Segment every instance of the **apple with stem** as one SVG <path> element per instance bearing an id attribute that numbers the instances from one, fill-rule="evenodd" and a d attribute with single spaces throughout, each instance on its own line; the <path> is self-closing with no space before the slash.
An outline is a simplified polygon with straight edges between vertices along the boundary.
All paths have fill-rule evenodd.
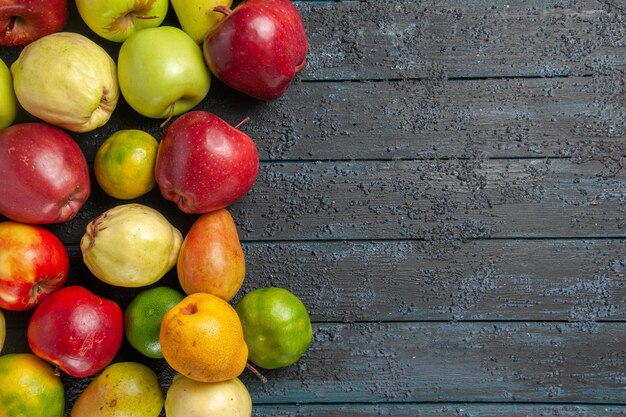
<path id="1" fill-rule="evenodd" d="M 102 38 L 115 42 L 122 42 L 138 30 L 159 26 L 167 15 L 169 0 L 118 0 L 114 1 L 104 0 L 75 0 L 80 15 L 89 28 Z"/>
<path id="2" fill-rule="evenodd" d="M 5 128 L 11 125 L 15 119 L 18 108 L 17 100 L 14 93 L 11 74 L 8 68 L 2 59 L 0 59 L 0 130 Z"/>
<path id="3" fill-rule="evenodd" d="M 261 100 L 270 100 L 278 98 L 287 90 L 296 74 L 304 68 L 308 46 L 305 30 L 300 16 L 297 10 L 289 0 L 245 0 L 233 10 L 218 5 L 214 10 L 223 13 L 226 17 L 217 23 L 207 34 L 203 47 L 204 57 L 212 73 L 225 84 L 243 93 Z"/>
<path id="4" fill-rule="evenodd" d="M 192 111 L 180 117 L 169 126 L 159 146 L 155 170 L 155 177 L 161 193 L 167 199 L 176 203 L 182 212 L 201 214 L 227 207 L 246 194 L 256 179 L 259 166 L 259 158 L 256 146 L 250 137 L 238 129 L 241 123 L 234 127 L 215 115 L 205 111 Z"/>
<path id="5" fill-rule="evenodd" d="M 66 25 L 68 18 L 68 9 L 67 0 L 4 0 L 0 2 L 0 45 L 9 46 L 24 46 L 40 38 L 49 34 L 61 31 Z"/>
<path id="6" fill-rule="evenodd" d="M 33 308 L 51 293 L 61 288 L 66 281 L 69 271 L 69 259 L 67 251 L 62 242 L 51 232 L 41 227 L 9 221 L 0 222 L 0 288 L 0 308 L 16 311 L 21 311 Z"/>
<path id="7" fill-rule="evenodd" d="M 209 91 L 210 83 L 210 74 L 204 61 L 201 49 L 185 32 L 178 28 L 169 26 L 162 26 L 155 28 L 149 28 L 138 31 L 126 40 L 120 48 L 118 60 L 118 77 L 122 95 L 133 109 L 144 116 L 152 118 L 170 118 L 190 110 L 203 100 Z"/>
<path id="8" fill-rule="evenodd" d="M 213 10 L 218 6 L 230 7 L 232 4 L 232 0 L 171 0 L 175 13 L 182 28 L 196 43 L 202 44 L 209 30 L 220 20 L 224 18 L 224 14 Z"/>

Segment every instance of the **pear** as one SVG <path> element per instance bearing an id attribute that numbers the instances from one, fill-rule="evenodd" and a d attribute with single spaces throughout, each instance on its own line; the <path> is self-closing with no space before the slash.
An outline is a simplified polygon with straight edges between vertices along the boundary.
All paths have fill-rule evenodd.
<path id="1" fill-rule="evenodd" d="M 72 408 L 71 417 L 125 417 L 129 416 L 142 417 L 158 417 L 163 407 L 164 397 L 156 374 L 149 368 L 144 365 L 134 362 L 120 362 L 108 366 L 93 380 L 81 394 Z"/>
<path id="2" fill-rule="evenodd" d="M 117 78 L 116 64 L 104 49 L 86 37 L 77 33 L 58 32 L 36 40 L 24 48 L 18 58 L 11 66 L 15 94 L 21 106 L 29 113 L 49 123 L 74 132 L 85 132 L 93 130 L 107 123 L 118 102 L 120 93 Z"/>
<path id="3" fill-rule="evenodd" d="M 210 383 L 195 381 L 177 373 L 167 393 L 165 404 L 166 416 L 171 417 L 250 417 L 252 412 L 252 401 L 246 386 L 237 378 L 215 383 Z"/>
<path id="4" fill-rule="evenodd" d="M 218 6 L 230 7 L 232 4 L 232 0 L 171 0 L 172 5 L 183 30 L 198 44 L 203 43 L 206 36 L 209 31 L 217 22 L 226 16 L 222 13 L 213 11 L 214 8 Z"/>

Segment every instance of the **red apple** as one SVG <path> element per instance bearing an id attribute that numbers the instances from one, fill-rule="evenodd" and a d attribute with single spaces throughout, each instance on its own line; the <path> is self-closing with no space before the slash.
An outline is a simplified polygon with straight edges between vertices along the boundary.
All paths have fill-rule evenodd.
<path id="1" fill-rule="evenodd" d="M 121 308 L 113 301 L 99 297 L 83 287 L 77 286 L 67 286 L 45 298 L 35 310 L 28 325 L 27 334 L 30 349 L 39 357 L 58 366 L 63 372 L 78 378 L 92 376 L 106 367 L 113 359 L 119 350 L 123 339 L 123 316 Z"/>
<path id="2" fill-rule="evenodd" d="M 0 189 L 2 193 L 0 200 L 0 213 L 12 220 L 32 224 L 47 224 L 64 222 L 73 218 L 86 201 L 90 193 L 89 171 L 84 155 L 74 140 L 64 130 L 42 123 L 26 123 L 14 125 L 0 131 Z"/>
<path id="3" fill-rule="evenodd" d="M 308 46 L 305 30 L 299 13 L 289 0 L 248 0 L 241 3 L 232 11 L 226 7 L 218 6 L 214 10 L 226 14 L 225 18 L 218 22 L 208 33 L 203 46 L 205 59 L 210 69 L 215 76 L 230 87 L 258 99 L 269 100 L 278 98 L 287 90 L 296 73 L 304 67 Z"/>
<path id="4" fill-rule="evenodd" d="M 11 46 L 22 46 L 51 33 L 61 31 L 67 23 L 68 15 L 68 9 L 67 0 L 0 0 L 0 45 Z"/>
<path id="5" fill-rule="evenodd" d="M 53 233 L 41 227 L 6 221 L 0 224 L 0 308 L 16 311 L 20 311 L 33 308 L 49 294 L 61 288 L 66 281 L 69 270 L 69 261 L 68 254 L 64 245 Z"/>
<path id="6" fill-rule="evenodd" d="M 256 146 L 249 136 L 230 125 L 220 118 L 206 111 L 192 111 L 182 116 L 170 125 L 162 139 L 158 150 L 155 171 L 156 180 L 162 195 L 167 199 L 176 203 L 184 213 L 206 213 L 229 206 L 246 193 L 255 181 L 258 172 L 259 158 Z"/>

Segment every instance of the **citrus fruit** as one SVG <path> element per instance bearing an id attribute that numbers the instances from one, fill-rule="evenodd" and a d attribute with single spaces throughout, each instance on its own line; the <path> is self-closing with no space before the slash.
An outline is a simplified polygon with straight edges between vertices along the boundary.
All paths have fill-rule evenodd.
<path id="1" fill-rule="evenodd" d="M 239 376 L 246 366 L 248 350 L 244 340 L 241 324 L 238 315 L 230 304 L 218 297 L 207 293 L 194 293 L 186 297 L 166 313 L 161 324 L 160 337 L 161 349 L 167 363 L 176 371 L 191 379 L 202 382 L 220 382 Z"/>
<path id="2" fill-rule="evenodd" d="M 144 365 L 134 362 L 120 362 L 108 366 L 93 380 L 81 394 L 72 408 L 71 417 L 158 417 L 163 408 L 164 398 L 157 376 L 151 369 Z"/>
<path id="3" fill-rule="evenodd" d="M 286 289 L 273 287 L 255 289 L 244 296 L 236 306 L 236 310 L 241 320 L 244 334 L 244 338 L 249 349 L 249 360 L 260 367 L 267 369 L 273 369 L 288 366 L 296 362 L 307 349 L 312 339 L 312 331 L 311 322 L 305 306 L 297 297 Z"/>
<path id="4" fill-rule="evenodd" d="M 2 351 L 4 344 L 5 339 L 6 337 L 6 324 L 4 316 L 1 310 L 0 311 L 0 352 Z"/>
<path id="5" fill-rule="evenodd" d="M 184 297 L 181 293 L 172 288 L 166 287 L 155 287 L 141 292 L 133 299 L 126 309 L 124 317 L 124 325 L 126 337 L 129 342 L 134 348 L 147 357 L 158 359 L 163 358 L 159 338 L 160 326 L 165 313 L 181 301 Z"/>
<path id="6" fill-rule="evenodd" d="M 97 151 L 94 162 L 94 170 L 97 181 L 103 190 L 112 197 L 119 199 L 131 199 L 136 198 L 152 190 L 155 186 L 154 170 L 158 146 L 158 142 L 153 136 L 146 132 L 134 129 L 118 131 L 107 138 Z"/>
<path id="7" fill-rule="evenodd" d="M 252 401 L 246 386 L 237 378 L 215 383 L 198 382 L 185 377 L 180 374 L 176 374 L 171 385 L 168 390 L 165 402 L 165 409 L 167 417 L 250 417 L 252 413 Z"/>
<path id="8" fill-rule="evenodd" d="M 6 354 L 0 358 L 0 416 L 21 417 L 63 417 L 65 404 L 64 389 L 59 375 L 55 374 L 53 367 L 33 354 L 27 353 Z"/>

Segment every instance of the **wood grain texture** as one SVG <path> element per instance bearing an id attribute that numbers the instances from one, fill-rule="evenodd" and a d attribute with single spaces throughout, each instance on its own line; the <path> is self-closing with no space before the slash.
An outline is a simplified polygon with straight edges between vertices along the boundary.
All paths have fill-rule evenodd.
<path id="1" fill-rule="evenodd" d="M 257 417 L 332 417 L 345 416 L 378 417 L 386 416 L 395 417 L 535 417 L 609 417 L 626 416 L 626 407 L 587 406 L 573 405 L 513 405 L 504 403 L 495 405 L 477 404 L 447 404 L 443 405 L 421 404 L 385 405 L 387 404 L 371 405 L 300 405 L 254 406 L 253 415 Z"/>
<path id="2" fill-rule="evenodd" d="M 626 319 L 626 240 L 479 240 L 453 243 L 412 241 L 251 243 L 244 244 L 247 272 L 243 287 L 234 300 L 233 305 L 246 293 L 256 288 L 274 286 L 286 288 L 298 295 L 307 307 L 312 320 L 316 322 L 466 320 L 556 320 L 567 321 L 582 328 L 592 329 L 601 321 Z M 73 245 L 69 250 L 71 265 L 69 283 L 81 285 L 102 296 L 111 298 L 124 309 L 143 288 L 120 290 L 102 283 L 91 274 L 82 261 L 79 249 Z M 9 327 L 16 330 L 25 328 L 30 314 L 6 312 Z M 167 285 L 180 289 L 174 269 L 153 286 Z"/>
<path id="3" fill-rule="evenodd" d="M 223 116 L 233 126 L 248 115 L 252 120 L 241 128 L 256 142 L 261 159 L 269 161 L 300 160 L 367 160 L 457 158 L 571 157 L 577 160 L 618 157 L 626 154 L 626 117 L 624 77 L 620 74 L 612 76 L 546 79 L 435 80 L 410 80 L 386 82 L 332 82 L 295 84 L 281 99 L 261 105 L 257 101 L 241 97 L 220 83 L 214 83 L 210 96 L 196 108 Z M 93 161 L 97 149 L 106 138 L 118 129 L 143 129 L 160 140 L 166 131 L 154 120 L 138 116 L 122 101 L 114 114 L 116 123 L 86 134 L 72 134 L 89 161 Z M 25 114 L 20 120 L 30 120 Z"/>
<path id="4" fill-rule="evenodd" d="M 626 65 L 626 31 L 624 23 L 626 9 L 621 1 L 584 0 L 575 2 L 559 0 L 518 2 L 503 0 L 466 1 L 462 0 L 430 1 L 380 1 L 325 3 L 299 3 L 299 8 L 308 31 L 311 46 L 306 69 L 302 75 L 302 79 L 348 79 L 431 78 L 442 73 L 449 77 L 550 76 L 575 75 L 623 71 Z"/>
<path id="5" fill-rule="evenodd" d="M 262 164 L 258 177 L 250 192 L 230 208 L 243 240 L 291 240 L 402 239 L 445 240 L 498 237 L 624 237 L 625 221 L 626 170 L 622 168 L 626 157 L 577 163 L 571 160 L 477 160 L 381 161 L 278 163 Z M 66 244 L 77 244 L 84 233 L 87 223 L 108 209 L 126 202 L 109 198 L 93 182 L 95 191 L 74 220 L 64 224 L 48 226 Z M 185 234 L 197 216 L 183 216 L 173 203 L 165 202 L 157 189 L 135 201 L 158 209 Z"/>

